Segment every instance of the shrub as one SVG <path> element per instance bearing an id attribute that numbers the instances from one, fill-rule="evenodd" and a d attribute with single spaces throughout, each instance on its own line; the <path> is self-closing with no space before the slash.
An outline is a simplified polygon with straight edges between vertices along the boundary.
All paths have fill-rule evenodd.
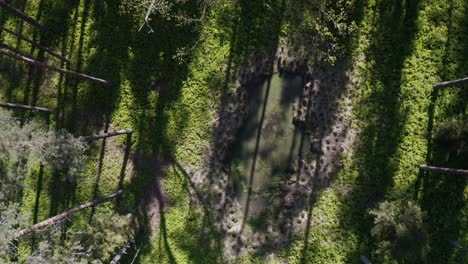
<path id="1" fill-rule="evenodd" d="M 396 202 L 385 201 L 379 205 L 377 209 L 371 210 L 369 214 L 374 217 L 374 226 L 371 230 L 371 236 L 376 240 L 378 247 L 376 253 L 381 260 L 395 259 L 406 263 L 419 263 L 423 262 L 429 249 L 428 238 L 423 222 L 426 213 L 421 210 L 419 206 L 411 202 L 401 205 Z"/>
<path id="2" fill-rule="evenodd" d="M 468 154 L 468 118 L 455 117 L 442 123 L 437 130 L 434 140 L 436 143 L 447 146 L 450 150 L 456 152 L 457 156 L 459 155 Z"/>

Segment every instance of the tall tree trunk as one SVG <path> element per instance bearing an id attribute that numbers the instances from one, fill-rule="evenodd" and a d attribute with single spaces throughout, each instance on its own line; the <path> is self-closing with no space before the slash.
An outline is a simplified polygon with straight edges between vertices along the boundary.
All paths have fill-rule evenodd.
<path id="1" fill-rule="evenodd" d="M 89 207 L 93 207 L 99 204 L 112 199 L 121 195 L 123 192 L 122 190 L 118 190 L 118 191 L 114 193 L 107 196 L 102 197 L 86 203 L 74 208 L 68 210 L 60 214 L 38 223 L 33 225 L 30 227 L 19 231 L 16 237 L 19 238 L 37 230 L 41 229 L 50 225 L 58 222 L 69 217 L 74 214 L 80 211 Z"/>
<path id="2" fill-rule="evenodd" d="M 461 85 L 468 83 L 468 77 L 466 77 L 461 79 L 449 81 L 438 83 L 434 85 L 433 84 L 433 89 L 440 89 L 452 86 Z"/>
<path id="3" fill-rule="evenodd" d="M 445 173 L 457 175 L 468 176 L 468 170 L 458 169 L 447 168 L 430 166 L 426 165 L 419 165 L 419 168 L 422 170 L 428 171 L 441 173 Z"/>
<path id="4" fill-rule="evenodd" d="M 68 74 L 80 79 L 93 81 L 99 83 L 107 85 L 113 84 L 109 81 L 105 80 L 77 72 L 60 68 L 41 62 L 31 59 L 21 55 L 3 50 L 0 49 L 0 55 L 4 55 L 12 58 L 18 60 L 22 61 L 29 64 L 34 65 L 41 68 L 45 68 L 58 72 Z"/>
<path id="5" fill-rule="evenodd" d="M 17 9 L 5 2 L 5 0 L 0 0 L 0 7 L 1 7 L 10 12 L 14 14 L 30 24 L 36 27 L 40 30 L 42 31 L 45 30 L 45 27 L 40 24 L 39 22 L 32 18 L 27 15 L 21 11 Z"/>
<path id="6" fill-rule="evenodd" d="M 12 35 L 16 36 L 16 37 L 25 41 L 36 47 L 41 50 L 42 50 L 59 59 L 65 62 L 71 63 L 70 62 L 70 60 L 58 54 L 46 47 L 41 45 L 38 43 L 25 37 L 24 36 L 13 31 L 0 25 L 0 29 Z"/>

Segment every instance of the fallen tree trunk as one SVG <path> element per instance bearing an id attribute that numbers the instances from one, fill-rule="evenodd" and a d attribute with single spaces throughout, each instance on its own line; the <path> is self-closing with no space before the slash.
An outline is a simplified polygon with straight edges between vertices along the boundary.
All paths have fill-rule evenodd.
<path id="1" fill-rule="evenodd" d="M 361 255 L 360 258 L 361 262 L 365 264 L 372 264 L 369 259 L 365 256 Z"/>
<path id="2" fill-rule="evenodd" d="M 27 15 L 21 11 L 17 9 L 5 2 L 5 0 L 0 0 L 0 7 L 1 7 L 19 17 L 30 24 L 36 27 L 40 30 L 42 31 L 45 30 L 45 27 L 40 24 L 39 22 Z"/>
<path id="3" fill-rule="evenodd" d="M 3 50 L 0 49 L 0 55 L 4 55 L 20 61 L 43 68 L 45 68 L 58 72 L 71 75 L 77 78 L 81 79 L 88 80 L 107 85 L 109 85 L 112 83 L 109 81 L 105 80 L 77 72 L 56 67 L 48 64 L 31 59 L 20 55 L 15 53 L 13 53 Z"/>
<path id="4" fill-rule="evenodd" d="M 447 241 L 451 244 L 451 246 L 459 250 L 466 252 L 468 252 L 468 248 L 460 245 L 460 244 L 454 241 L 450 240 Z"/>
<path id="5" fill-rule="evenodd" d="M 434 85 L 433 84 L 433 89 L 440 89 L 452 86 L 461 85 L 467 83 L 468 83 L 468 77 L 466 77 L 461 79 L 449 81 L 438 83 Z"/>
<path id="6" fill-rule="evenodd" d="M 31 60 L 35 60 L 35 57 L 31 55 L 14 48 L 3 43 L 0 43 L 0 48 L 3 48 L 8 50 L 25 57 L 31 59 Z"/>
<path id="7" fill-rule="evenodd" d="M 41 50 L 42 50 L 59 59 L 65 62 L 71 63 L 70 62 L 70 60 L 56 53 L 48 48 L 37 43 L 25 37 L 24 36 L 13 31 L 0 25 L 0 29 L 12 35 L 16 36 L 16 37 L 25 41 L 36 47 Z"/>
<path id="8" fill-rule="evenodd" d="M 110 262 L 110 264 L 116 264 L 120 263 L 121 259 L 122 259 L 124 254 L 127 254 L 128 249 L 130 248 L 131 244 L 130 242 L 127 242 L 119 251 Z"/>
<path id="9" fill-rule="evenodd" d="M 461 175 L 468 176 L 468 170 L 458 169 L 447 168 L 430 166 L 426 165 L 422 164 L 424 165 L 419 165 L 419 168 L 422 170 L 428 171 L 441 173 L 445 173 L 457 175 Z"/>
<path id="10" fill-rule="evenodd" d="M 53 112 L 52 111 L 46 108 L 40 107 L 30 106 L 26 105 L 16 104 L 4 102 L 0 102 L 0 107 L 15 108 L 24 110 L 28 110 L 42 112 L 49 114 Z"/>
<path id="11" fill-rule="evenodd" d="M 100 134 L 95 135 L 85 136 L 84 139 L 86 141 L 92 141 L 105 138 L 121 135 L 125 134 L 129 134 L 133 133 L 133 130 L 131 129 L 127 129 L 123 130 L 120 130 L 112 132 Z"/>
<path id="12" fill-rule="evenodd" d="M 112 199 L 121 195 L 123 192 L 122 190 L 118 190 L 118 191 L 112 194 L 94 200 L 83 204 L 77 207 L 68 210 L 60 214 L 48 219 L 33 225 L 25 229 L 20 230 L 15 237 L 19 238 L 37 230 L 41 229 L 50 225 L 58 222 L 65 219 L 78 212 L 89 207 L 93 207 L 99 204 Z"/>

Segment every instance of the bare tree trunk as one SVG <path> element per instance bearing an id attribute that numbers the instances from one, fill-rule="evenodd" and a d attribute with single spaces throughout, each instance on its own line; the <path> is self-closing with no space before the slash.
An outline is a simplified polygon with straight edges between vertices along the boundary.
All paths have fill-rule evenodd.
<path id="1" fill-rule="evenodd" d="M 459 250 L 466 252 L 468 252 L 468 248 L 460 245 L 460 244 L 454 241 L 450 240 L 447 241 L 451 244 L 451 246 Z"/>
<path id="2" fill-rule="evenodd" d="M 129 242 L 127 242 L 119 251 L 110 262 L 110 264 L 116 264 L 120 263 L 121 259 L 122 259 L 124 254 L 127 254 L 127 252 L 130 247 L 131 243 Z"/>
<path id="3" fill-rule="evenodd" d="M 366 256 L 361 255 L 360 258 L 361 262 L 365 264 L 372 264 Z"/>
<path id="4" fill-rule="evenodd" d="M 422 164 L 424 165 L 419 165 L 419 168 L 422 170 L 428 171 L 441 173 L 445 173 L 457 175 L 468 176 L 468 170 L 458 169 L 447 168 L 430 166 L 426 165 Z"/>
<path id="5" fill-rule="evenodd" d="M 438 83 L 434 85 L 433 84 L 433 89 L 440 89 L 452 86 L 461 85 L 467 83 L 468 83 L 468 77 L 466 77 L 461 79 L 449 81 Z"/>
<path id="6" fill-rule="evenodd" d="M 0 102 L 0 107 L 15 108 L 25 110 L 37 111 L 47 113 L 49 114 L 53 112 L 52 111 L 46 108 L 40 107 L 30 106 L 26 105 L 16 104 L 4 102 Z"/>
<path id="7" fill-rule="evenodd" d="M 36 27 L 40 30 L 42 31 L 46 29 L 39 23 L 39 22 L 32 18 L 27 15 L 21 11 L 17 9 L 5 2 L 5 0 L 0 0 L 0 7 L 1 7 L 10 12 L 14 14 L 30 24 Z"/>
<path id="8" fill-rule="evenodd" d="M 85 137 L 84 138 L 85 141 L 92 141 L 105 138 L 121 135 L 125 134 L 129 134 L 133 133 L 133 130 L 131 129 L 127 129 L 123 130 L 120 130 L 112 132 L 100 134 L 87 136 Z"/>
<path id="9" fill-rule="evenodd" d="M 112 194 L 94 200 L 83 204 L 77 207 L 68 210 L 60 214 L 48 219 L 33 225 L 30 227 L 19 231 L 16 237 L 19 238 L 30 233 L 43 228 L 67 218 L 76 213 L 80 211 L 89 207 L 93 207 L 99 204 L 112 199 L 121 195 L 123 192 L 122 190 L 118 190 L 118 191 Z"/>
<path id="10" fill-rule="evenodd" d="M 25 57 L 15 53 L 13 53 L 3 50 L 0 49 L 0 55 L 4 55 L 20 61 L 43 68 L 45 68 L 58 72 L 68 74 L 80 79 L 88 80 L 107 85 L 111 85 L 111 82 L 106 80 L 101 79 L 77 72 L 60 68 L 41 62 Z"/>
<path id="11" fill-rule="evenodd" d="M 42 50 L 59 59 L 65 62 L 71 63 L 70 62 L 70 60 L 56 53 L 48 48 L 37 43 L 25 37 L 24 36 L 13 31 L 0 25 L 0 29 L 12 35 L 16 36 L 16 37 L 25 41 L 36 47 L 41 50 Z"/>

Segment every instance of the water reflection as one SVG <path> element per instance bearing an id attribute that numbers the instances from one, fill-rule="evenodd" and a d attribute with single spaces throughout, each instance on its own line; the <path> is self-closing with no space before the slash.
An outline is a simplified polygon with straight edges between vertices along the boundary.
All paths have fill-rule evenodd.
<path id="1" fill-rule="evenodd" d="M 248 104 L 249 110 L 245 123 L 240 130 L 231 152 L 230 162 L 234 188 L 241 205 L 249 216 L 260 216 L 267 209 L 269 204 L 276 204 L 280 200 L 275 198 L 281 183 L 285 183 L 293 160 L 307 150 L 307 144 L 303 141 L 309 137 L 302 137 L 302 131 L 293 125 L 293 104 L 302 94 L 304 83 L 303 77 L 299 75 L 283 75 L 275 74 L 258 85 L 253 85 L 247 89 L 249 100 Z"/>

